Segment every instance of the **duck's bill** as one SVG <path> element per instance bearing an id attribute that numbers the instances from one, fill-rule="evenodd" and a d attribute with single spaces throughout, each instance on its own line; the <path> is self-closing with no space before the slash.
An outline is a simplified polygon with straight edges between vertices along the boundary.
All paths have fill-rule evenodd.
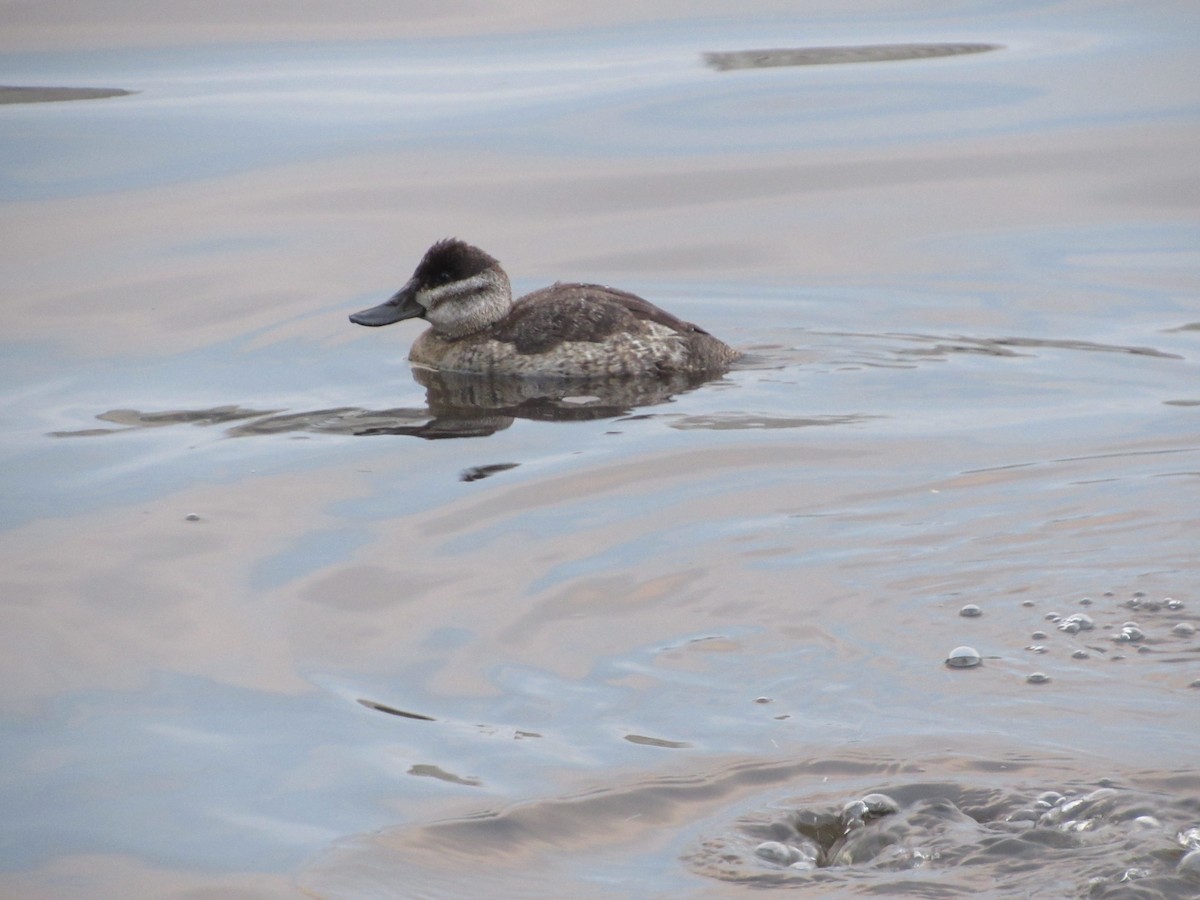
<path id="1" fill-rule="evenodd" d="M 415 301 L 415 291 L 410 285 L 407 285 L 383 304 L 352 314 L 349 318 L 352 323 L 372 327 L 382 326 L 423 315 L 426 310 Z"/>

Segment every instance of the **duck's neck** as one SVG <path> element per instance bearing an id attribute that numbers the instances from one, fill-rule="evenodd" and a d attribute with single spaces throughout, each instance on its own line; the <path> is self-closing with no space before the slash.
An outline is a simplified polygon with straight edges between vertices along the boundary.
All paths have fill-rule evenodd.
<path id="1" fill-rule="evenodd" d="M 504 317 L 511 307 L 512 299 L 510 284 L 505 272 L 490 269 L 466 279 L 423 291 L 419 301 L 426 309 L 425 317 L 438 335 L 448 338 L 458 338 L 484 330 Z"/>

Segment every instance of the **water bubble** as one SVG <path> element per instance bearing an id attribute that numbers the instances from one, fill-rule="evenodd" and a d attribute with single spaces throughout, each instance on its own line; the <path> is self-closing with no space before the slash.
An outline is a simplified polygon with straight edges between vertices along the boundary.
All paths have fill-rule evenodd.
<path id="1" fill-rule="evenodd" d="M 1031 639 L 1036 640 L 1043 640 L 1047 638 L 1047 633 L 1039 630 L 1032 633 L 1031 635 Z"/>
<path id="2" fill-rule="evenodd" d="M 1090 597 L 1084 597 L 1079 600 L 1080 605 L 1088 606 L 1092 605 L 1093 601 Z"/>
<path id="3" fill-rule="evenodd" d="M 958 614 L 963 617 L 978 617 L 982 615 L 982 609 L 977 605 L 973 604 L 963 605 Z"/>
<path id="4" fill-rule="evenodd" d="M 1033 607 L 1035 604 L 1033 600 L 1026 599 L 1021 602 L 1021 607 Z"/>
<path id="5" fill-rule="evenodd" d="M 957 647 L 952 651 L 944 662 L 948 667 L 959 668 L 969 668 L 979 666 L 982 661 L 980 654 L 972 647 L 964 645 Z"/>
<path id="6" fill-rule="evenodd" d="M 196 522 L 201 520 L 200 515 L 195 513 L 189 513 L 184 517 L 185 521 L 192 522 Z"/>
<path id="7" fill-rule="evenodd" d="M 1102 801 L 1115 800 L 1118 796 L 1118 791 L 1110 787 L 1100 787 L 1081 798 L 1083 803 L 1092 804 L 1098 803 Z"/>
<path id="8" fill-rule="evenodd" d="M 1200 826 L 1193 826 L 1181 832 L 1177 835 L 1177 839 L 1180 845 L 1186 850 L 1200 850 Z"/>
<path id="9" fill-rule="evenodd" d="M 1063 802 L 1066 798 L 1065 794 L 1055 791 L 1046 791 L 1039 794 L 1036 799 L 1039 803 L 1046 803 L 1053 806 Z"/>
<path id="10" fill-rule="evenodd" d="M 868 814 L 868 809 L 861 799 L 846 803 L 841 812 L 841 817 L 843 825 L 847 828 L 861 826 Z"/>
<path id="11" fill-rule="evenodd" d="M 1059 813 L 1063 816 L 1073 816 L 1083 808 L 1085 804 L 1083 799 L 1077 797 L 1061 804 Z"/>
<path id="12" fill-rule="evenodd" d="M 1090 654 L 1085 650 L 1081 649 L 1077 649 L 1071 653 L 1072 658 L 1079 659 L 1086 659 L 1090 658 Z"/>
<path id="13" fill-rule="evenodd" d="M 871 793 L 857 800 L 850 801 L 844 805 L 841 815 L 843 829 L 846 834 L 863 826 L 868 821 L 899 812 L 899 804 L 889 796 L 881 793 Z"/>
<path id="14" fill-rule="evenodd" d="M 1172 630 L 1172 634 L 1183 637 L 1188 637 L 1193 636 L 1196 632 L 1196 627 L 1190 623 L 1186 622 L 1180 622 L 1173 626 Z"/>
<path id="15" fill-rule="evenodd" d="M 1114 640 L 1120 642 L 1137 642 L 1145 639 L 1145 634 L 1136 623 L 1131 622 L 1127 622 L 1123 624 L 1121 632 L 1113 637 Z"/>
<path id="16" fill-rule="evenodd" d="M 1063 617 L 1061 615 L 1055 612 L 1051 612 L 1046 614 L 1044 618 L 1048 621 L 1052 621 L 1057 622 Z"/>
<path id="17" fill-rule="evenodd" d="M 1063 815 L 1061 807 L 1055 806 L 1041 815 L 1038 820 L 1038 825 L 1044 827 L 1057 827 Z"/>
<path id="18" fill-rule="evenodd" d="M 1151 830 L 1162 828 L 1162 823 L 1156 818 L 1149 815 L 1142 815 L 1133 819 L 1133 824 L 1139 828 Z"/>
<path id="19" fill-rule="evenodd" d="M 784 866 L 789 866 L 803 858 L 803 854 L 797 848 L 775 841 L 768 841 L 758 845 L 754 851 L 757 856 L 768 861 Z"/>
<path id="20" fill-rule="evenodd" d="M 1111 812 L 1118 797 L 1118 792 L 1111 788 L 1100 788 L 1083 796 L 1069 797 L 1059 795 L 1060 799 L 1053 808 L 1044 813 L 1037 824 L 1047 827 L 1052 827 L 1062 832 L 1081 832 L 1093 830 L 1099 821 Z"/>
<path id="21" fill-rule="evenodd" d="M 1093 630 L 1095 626 L 1092 618 L 1083 612 L 1070 615 L 1059 624 L 1059 630 L 1071 633 L 1076 633 L 1080 631 Z"/>
<path id="22" fill-rule="evenodd" d="M 1177 867 L 1177 871 L 1183 876 L 1193 881 L 1200 881 L 1200 849 L 1189 851 L 1180 861 Z"/>
<path id="23" fill-rule="evenodd" d="M 1171 610 L 1178 610 L 1183 608 L 1184 604 L 1180 600 L 1169 597 L 1164 599 L 1164 605 Z"/>
<path id="24" fill-rule="evenodd" d="M 799 846 L 775 841 L 769 841 L 759 844 L 755 849 L 755 854 L 760 858 L 778 865 L 800 870 L 816 869 L 820 855 L 820 848 L 813 841 L 801 840 Z"/>
<path id="25" fill-rule="evenodd" d="M 1026 677 L 1026 681 L 1031 684 L 1044 684 L 1049 682 L 1050 680 L 1049 676 L 1041 672 L 1035 672 L 1030 674 Z"/>
<path id="26" fill-rule="evenodd" d="M 894 799 L 887 795 L 880 793 L 871 793 L 863 797 L 861 802 L 865 805 L 868 813 L 873 816 L 882 816 L 899 812 L 900 806 Z"/>
<path id="27" fill-rule="evenodd" d="M 758 704 L 767 704 L 772 702 L 772 698 L 764 696 L 759 697 L 755 698 L 754 702 Z"/>

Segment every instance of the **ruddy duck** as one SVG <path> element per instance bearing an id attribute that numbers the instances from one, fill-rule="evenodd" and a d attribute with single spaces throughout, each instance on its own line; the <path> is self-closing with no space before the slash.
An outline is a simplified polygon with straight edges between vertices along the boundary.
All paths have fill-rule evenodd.
<path id="1" fill-rule="evenodd" d="M 427 251 L 408 282 L 385 303 L 350 316 L 351 322 L 366 326 L 382 326 L 413 317 L 425 318 L 432 326 L 415 340 L 408 358 L 412 363 L 441 371 L 467 374 L 598 378 L 723 372 L 739 353 L 700 328 L 678 318 L 633 294 L 594 284 L 556 283 L 513 301 L 509 278 L 497 260 L 478 248 L 453 238 L 437 242 Z"/>

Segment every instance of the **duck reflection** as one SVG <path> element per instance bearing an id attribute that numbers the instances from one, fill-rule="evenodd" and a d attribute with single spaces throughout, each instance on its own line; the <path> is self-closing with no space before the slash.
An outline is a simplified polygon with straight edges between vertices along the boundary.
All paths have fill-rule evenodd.
<path id="1" fill-rule="evenodd" d="M 518 419 L 546 421 L 588 421 L 622 416 L 637 407 L 668 403 L 674 395 L 698 386 L 708 379 L 702 376 L 680 374 L 653 381 L 638 378 L 568 379 L 484 376 L 442 372 L 414 366 L 414 379 L 426 389 L 426 408 L 377 410 L 347 409 L 270 416 L 236 425 L 229 433 L 239 435 L 273 433 L 292 430 L 344 433 L 362 436 L 401 435 L 431 439 L 483 437 L 508 428 Z"/>
<path id="2" fill-rule="evenodd" d="M 696 388 L 714 376 L 680 373 L 654 380 L 642 378 L 568 379 L 466 375 L 413 367 L 414 378 L 426 391 L 426 407 L 402 407 L 376 410 L 357 407 L 339 407 L 296 412 L 252 409 L 234 405 L 195 410 L 148 412 L 126 409 L 109 410 L 96 418 L 116 426 L 50 433 L 56 437 L 85 437 L 179 424 L 227 425 L 226 434 L 233 437 L 270 435 L 297 432 L 364 436 L 397 435 L 431 439 L 485 437 L 510 427 L 517 418 L 544 421 L 587 421 L 623 416 L 635 408 L 668 403 L 675 395 Z"/>

